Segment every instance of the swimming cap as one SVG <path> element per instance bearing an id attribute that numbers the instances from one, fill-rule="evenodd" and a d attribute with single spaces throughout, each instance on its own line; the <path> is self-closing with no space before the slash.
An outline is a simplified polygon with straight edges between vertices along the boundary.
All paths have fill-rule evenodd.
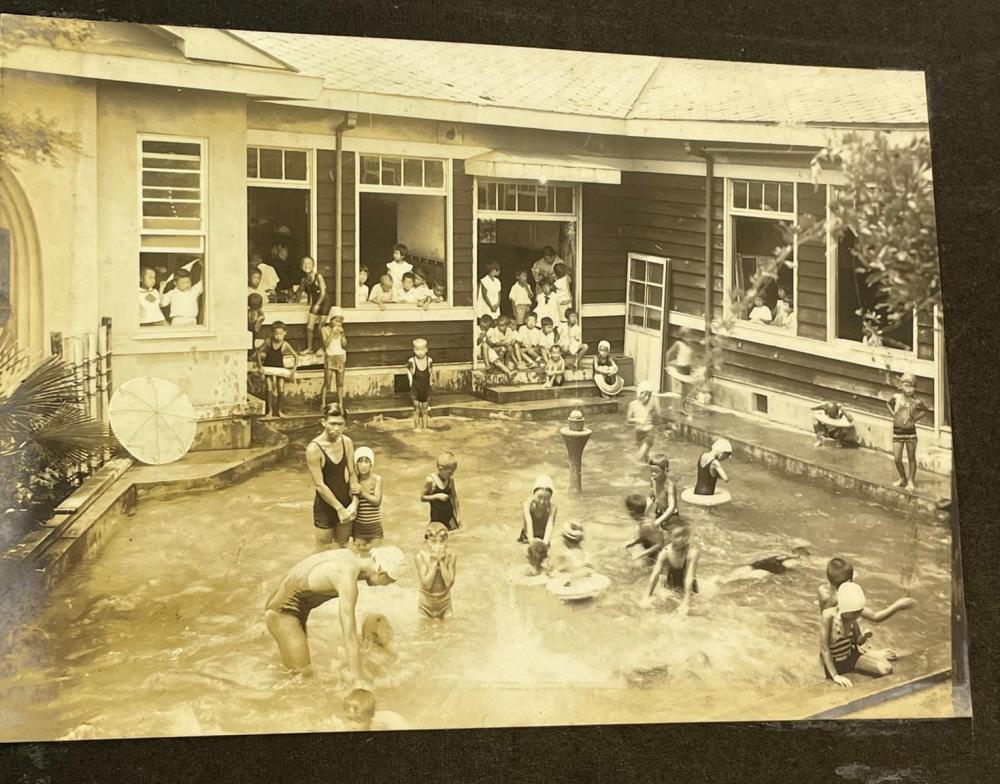
<path id="1" fill-rule="evenodd" d="M 718 439 L 712 443 L 712 450 L 718 454 L 727 453 L 732 454 L 733 450 L 731 443 L 726 439 Z"/>
<path id="2" fill-rule="evenodd" d="M 539 475 L 534 482 L 532 490 L 533 492 L 538 489 L 546 489 L 554 493 L 554 481 L 547 475 Z"/>
<path id="3" fill-rule="evenodd" d="M 866 598 L 864 593 L 860 586 L 856 583 L 850 581 L 843 583 L 838 589 L 837 594 L 838 612 L 859 612 L 863 610 L 866 604 Z"/>
<path id="4" fill-rule="evenodd" d="M 328 316 L 330 318 L 344 318 L 344 310 L 340 307 L 334 306 L 329 309 Z"/>
<path id="5" fill-rule="evenodd" d="M 356 463 L 363 458 L 368 458 L 373 467 L 375 463 L 375 458 L 373 450 L 366 446 L 360 446 L 355 451 L 355 461 Z"/>
<path id="6" fill-rule="evenodd" d="M 644 393 L 653 394 L 653 388 L 651 383 L 647 381 L 643 381 L 639 382 L 636 389 L 637 395 L 640 395 Z"/>
<path id="7" fill-rule="evenodd" d="M 610 353 L 611 347 L 610 343 L 605 340 L 601 340 L 598 344 L 598 350 L 605 349 Z"/>
<path id="8" fill-rule="evenodd" d="M 417 349 L 418 348 L 427 348 L 428 346 L 427 340 L 422 338 L 417 338 L 412 341 L 413 348 Z"/>
<path id="9" fill-rule="evenodd" d="M 373 547 L 370 551 L 370 555 L 374 561 L 378 569 L 386 574 L 395 581 L 398 580 L 405 570 L 407 564 L 404 554 L 398 547 L 392 546 Z"/>

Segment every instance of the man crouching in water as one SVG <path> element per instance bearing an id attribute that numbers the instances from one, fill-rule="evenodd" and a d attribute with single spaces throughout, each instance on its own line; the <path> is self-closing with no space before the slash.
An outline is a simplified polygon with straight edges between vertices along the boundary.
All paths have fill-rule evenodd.
<path id="1" fill-rule="evenodd" d="M 393 546 L 373 547 L 367 555 L 360 555 L 348 549 L 328 550 L 309 556 L 291 568 L 267 602 L 265 608 L 265 624 L 277 643 L 284 665 L 290 669 L 311 675 L 311 665 L 306 626 L 310 612 L 327 601 L 339 598 L 339 615 L 349 670 L 356 682 L 362 678 L 356 612 L 358 581 L 363 580 L 370 586 L 383 586 L 398 580 L 407 563 L 402 551 Z"/>

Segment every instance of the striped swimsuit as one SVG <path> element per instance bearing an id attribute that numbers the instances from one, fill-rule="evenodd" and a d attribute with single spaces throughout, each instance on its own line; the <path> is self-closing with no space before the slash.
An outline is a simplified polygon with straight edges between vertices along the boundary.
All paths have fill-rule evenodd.
<path id="1" fill-rule="evenodd" d="M 353 525 L 352 535 L 355 540 L 368 540 L 384 538 L 382 523 L 381 507 L 371 503 L 363 497 L 359 497 L 359 501 L 356 515 Z M 371 483 L 371 489 L 375 487 L 374 474 Z"/>
<path id="2" fill-rule="evenodd" d="M 856 626 L 852 624 L 850 629 L 845 629 L 843 621 L 838 615 L 833 621 L 832 638 L 829 648 L 838 675 L 843 675 L 853 671 L 861 654 L 858 648 L 855 633 Z M 827 671 L 827 678 L 833 677 Z"/>

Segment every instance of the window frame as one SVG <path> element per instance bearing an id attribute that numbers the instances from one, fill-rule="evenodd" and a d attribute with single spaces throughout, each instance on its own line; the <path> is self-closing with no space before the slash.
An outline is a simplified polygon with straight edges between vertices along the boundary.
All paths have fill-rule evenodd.
<path id="1" fill-rule="evenodd" d="M 314 148 L 283 145 L 257 144 L 248 142 L 245 146 L 247 152 L 252 149 L 258 150 L 258 177 L 246 176 L 247 187 L 287 188 L 291 189 L 312 190 L 316 165 Z M 284 152 L 303 152 L 306 156 L 306 176 L 304 180 L 298 180 L 263 178 L 259 176 L 259 153 L 261 149 L 274 150 L 279 150 L 283 153 L 282 158 L 282 166 L 284 172 Z"/>
<path id="2" fill-rule="evenodd" d="M 137 313 L 132 316 L 136 338 L 160 338 L 210 334 L 212 314 L 209 294 L 212 285 L 208 259 L 209 233 L 209 139 L 204 137 L 138 132 L 136 136 L 137 166 L 136 173 L 137 195 L 137 251 L 135 256 L 141 270 L 141 254 L 146 253 L 190 255 L 192 259 L 200 257 L 202 264 L 202 296 L 204 305 L 201 323 L 193 326 L 175 327 L 168 325 L 143 327 L 139 322 Z M 147 200 L 144 195 L 143 173 L 148 170 L 143 163 L 145 142 L 163 142 L 183 144 L 197 144 L 199 148 L 199 203 L 201 208 L 199 229 L 148 229 L 144 227 L 144 205 Z M 194 250 L 165 246 L 143 247 L 143 237 L 200 237 L 200 250 Z"/>
<path id="3" fill-rule="evenodd" d="M 537 188 L 546 187 L 566 188 L 572 193 L 572 209 L 568 212 L 553 211 L 549 212 L 521 210 L 510 210 L 497 208 L 491 209 L 479 206 L 477 214 L 479 220 L 496 220 L 500 219 L 531 220 L 566 222 L 578 221 L 580 214 L 579 206 L 581 201 L 582 191 L 578 183 L 562 181 L 547 181 L 543 183 L 532 180 L 515 180 L 476 176 L 474 184 L 477 206 L 481 203 L 479 199 L 479 185 L 513 185 L 518 186 L 535 185 L 537 198 Z M 514 200 L 519 200 L 519 194 Z M 497 200 L 499 204 L 499 190 Z"/>
<path id="4" fill-rule="evenodd" d="M 627 258 L 625 304 L 625 328 L 658 338 L 662 335 L 664 320 L 669 317 L 666 294 L 669 283 L 669 265 L 667 260 L 636 253 L 628 253 Z M 649 285 L 658 285 L 661 289 L 661 297 L 658 309 L 660 313 L 660 323 L 658 327 L 654 328 L 646 326 L 646 315 L 645 310 L 653 306 L 647 304 Z M 645 275 L 642 282 L 632 277 L 632 266 L 635 261 L 640 261 L 647 265 L 651 263 L 660 265 L 662 269 L 659 284 L 651 283 Z M 629 314 L 630 308 L 633 304 L 644 307 L 642 327 L 631 323 Z M 633 283 L 643 285 L 643 302 L 639 303 L 632 300 L 631 293 Z"/>
<path id="5" fill-rule="evenodd" d="M 401 153 L 388 153 L 370 149 L 354 150 L 355 179 L 354 196 L 354 221 L 355 237 L 354 284 L 356 297 L 358 276 L 361 264 L 362 247 L 360 227 L 360 197 L 362 193 L 379 193 L 387 195 L 414 195 L 445 199 L 445 262 L 447 274 L 447 298 L 445 302 L 431 304 L 427 311 L 415 304 L 403 303 L 388 303 L 382 311 L 374 304 L 367 301 L 359 307 L 356 302 L 352 310 L 356 313 L 370 315 L 377 314 L 377 318 L 365 319 L 375 321 L 405 321 L 418 320 L 433 311 L 454 308 L 454 179 L 453 174 L 454 158 L 423 155 L 409 155 Z M 410 186 L 387 186 L 379 184 L 361 184 L 361 159 L 363 157 L 415 158 L 425 160 L 440 160 L 443 166 L 444 182 L 441 188 L 433 188 Z M 374 282 L 370 273 L 367 285 L 370 289 Z M 473 308 L 461 308 L 463 312 L 467 310 L 471 312 Z"/>

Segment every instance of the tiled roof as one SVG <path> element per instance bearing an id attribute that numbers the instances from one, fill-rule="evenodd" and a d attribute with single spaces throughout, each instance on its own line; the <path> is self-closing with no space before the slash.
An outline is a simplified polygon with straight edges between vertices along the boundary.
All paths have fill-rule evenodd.
<path id="1" fill-rule="evenodd" d="M 322 77 L 330 89 L 618 119 L 710 121 L 807 125 L 923 125 L 927 123 L 926 98 L 922 73 L 713 61 L 453 43 L 244 31 L 233 33 L 308 75 Z"/>

